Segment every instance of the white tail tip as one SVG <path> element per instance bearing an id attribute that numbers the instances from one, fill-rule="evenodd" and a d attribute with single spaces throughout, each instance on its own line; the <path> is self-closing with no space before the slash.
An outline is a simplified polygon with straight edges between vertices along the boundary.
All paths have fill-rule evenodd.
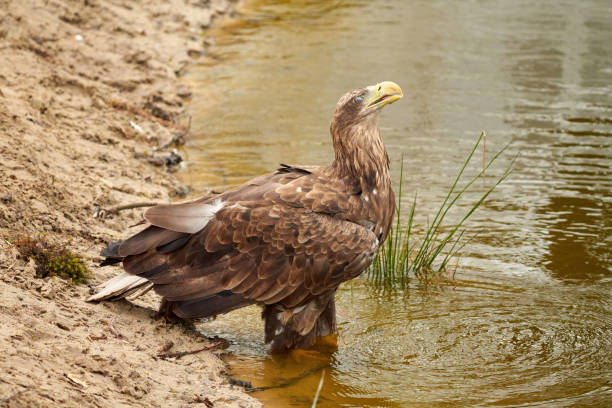
<path id="1" fill-rule="evenodd" d="M 98 287 L 98 292 L 87 299 L 87 301 L 100 301 L 112 299 L 114 300 L 126 297 L 138 292 L 137 296 L 133 296 L 132 298 L 142 295 L 153 287 L 153 283 L 144 278 L 134 275 L 129 274 L 125 272 L 105 282 Z"/>

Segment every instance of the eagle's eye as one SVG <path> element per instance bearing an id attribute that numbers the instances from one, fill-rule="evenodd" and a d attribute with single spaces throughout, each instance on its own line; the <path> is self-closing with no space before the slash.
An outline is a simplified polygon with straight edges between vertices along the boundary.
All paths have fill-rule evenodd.
<path id="1" fill-rule="evenodd" d="M 353 99 L 353 102 L 357 104 L 361 103 L 363 101 L 363 97 L 359 96 L 355 96 Z"/>

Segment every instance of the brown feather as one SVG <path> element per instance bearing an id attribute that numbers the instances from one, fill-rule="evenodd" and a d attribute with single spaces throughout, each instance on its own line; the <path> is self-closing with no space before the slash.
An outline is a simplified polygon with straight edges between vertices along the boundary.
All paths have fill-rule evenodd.
<path id="1" fill-rule="evenodd" d="M 297 291 L 299 289 L 303 290 L 303 287 L 298 285 L 294 286 L 288 285 L 278 285 L 279 291 L 273 295 L 269 295 L 266 293 L 261 296 L 260 301 L 268 305 L 277 303 L 284 299 L 288 299 L 290 295 Z"/>
<path id="2" fill-rule="evenodd" d="M 184 233 L 169 230 L 154 226 L 150 226 L 142 231 L 122 242 L 118 249 L 118 254 L 122 257 L 144 253 L 150 249 L 163 245 L 185 236 Z"/>
<path id="3" fill-rule="evenodd" d="M 186 203 L 165 205 L 160 205 L 147 209 L 144 214 L 144 218 L 153 225 L 173 231 L 188 233 L 195 233 L 203 229 L 216 213 L 223 205 L 222 200 L 218 199 L 210 202 L 200 200 Z"/>
<path id="4" fill-rule="evenodd" d="M 185 319 L 189 319 L 214 316 L 218 314 L 225 313 L 254 303 L 252 300 L 246 299 L 241 295 L 229 293 L 229 294 L 220 293 L 215 295 L 184 301 L 174 303 L 172 311 L 179 317 Z"/>

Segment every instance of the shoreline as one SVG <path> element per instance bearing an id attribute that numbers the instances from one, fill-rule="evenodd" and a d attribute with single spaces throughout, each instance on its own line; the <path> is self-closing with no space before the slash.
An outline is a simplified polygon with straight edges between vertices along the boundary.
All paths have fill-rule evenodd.
<path id="1" fill-rule="evenodd" d="M 119 3 L 108 0 L 32 0 L 24 4 L 16 0 L 0 0 L 0 248 L 0 347 L 0 400 L 6 406 L 76 407 L 91 406 L 205 406 L 205 399 L 220 407 L 261 407 L 261 403 L 227 382 L 226 366 L 220 357 L 223 351 L 205 351 L 175 359 L 159 357 L 159 350 L 172 341 L 172 352 L 194 351 L 214 344 L 190 331 L 155 319 L 159 298 L 151 292 L 133 303 L 123 302 L 92 304 L 84 302 L 91 289 L 86 285 L 73 285 L 57 277 L 37 279 L 35 263 L 22 259 L 10 241 L 17 235 L 41 236 L 83 257 L 93 276 L 88 286 L 94 286 L 120 272 L 118 267 L 97 268 L 101 245 L 138 230 L 131 226 L 141 220 L 142 208 L 128 209 L 115 214 L 103 214 L 113 206 L 145 202 L 168 202 L 185 196 L 188 191 L 173 175 L 180 158 L 167 144 L 187 133 L 190 90 L 178 80 L 181 72 L 206 50 L 206 30 L 217 22 L 234 15 L 238 0 L 183 1 L 167 0 L 152 5 L 130 0 Z"/>

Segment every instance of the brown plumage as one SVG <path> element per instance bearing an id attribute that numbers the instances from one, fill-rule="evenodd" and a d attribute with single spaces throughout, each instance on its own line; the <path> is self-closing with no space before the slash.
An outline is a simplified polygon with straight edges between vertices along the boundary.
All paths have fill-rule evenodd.
<path id="1" fill-rule="evenodd" d="M 338 102 L 330 128 L 336 158 L 331 164 L 323 167 L 282 165 L 276 172 L 256 178 L 233 190 L 216 196 L 206 196 L 193 202 L 153 207 L 145 212 L 145 219 L 152 225 L 127 240 L 112 244 L 101 253 L 108 257 L 104 264 L 122 262 L 126 273 L 104 284 L 100 292 L 89 300 L 99 300 L 138 296 L 152 288 L 163 298 L 162 305 L 165 312 L 183 319 L 192 319 L 220 314 L 251 304 L 262 304 L 265 323 L 265 341 L 271 344 L 271 353 L 311 346 L 317 337 L 336 333 L 334 294 L 340 284 L 361 274 L 369 265 L 388 233 L 395 210 L 395 199 L 390 185 L 389 160 L 377 126 L 380 108 L 403 97 L 401 89 L 391 81 L 379 84 L 347 93 Z"/>

